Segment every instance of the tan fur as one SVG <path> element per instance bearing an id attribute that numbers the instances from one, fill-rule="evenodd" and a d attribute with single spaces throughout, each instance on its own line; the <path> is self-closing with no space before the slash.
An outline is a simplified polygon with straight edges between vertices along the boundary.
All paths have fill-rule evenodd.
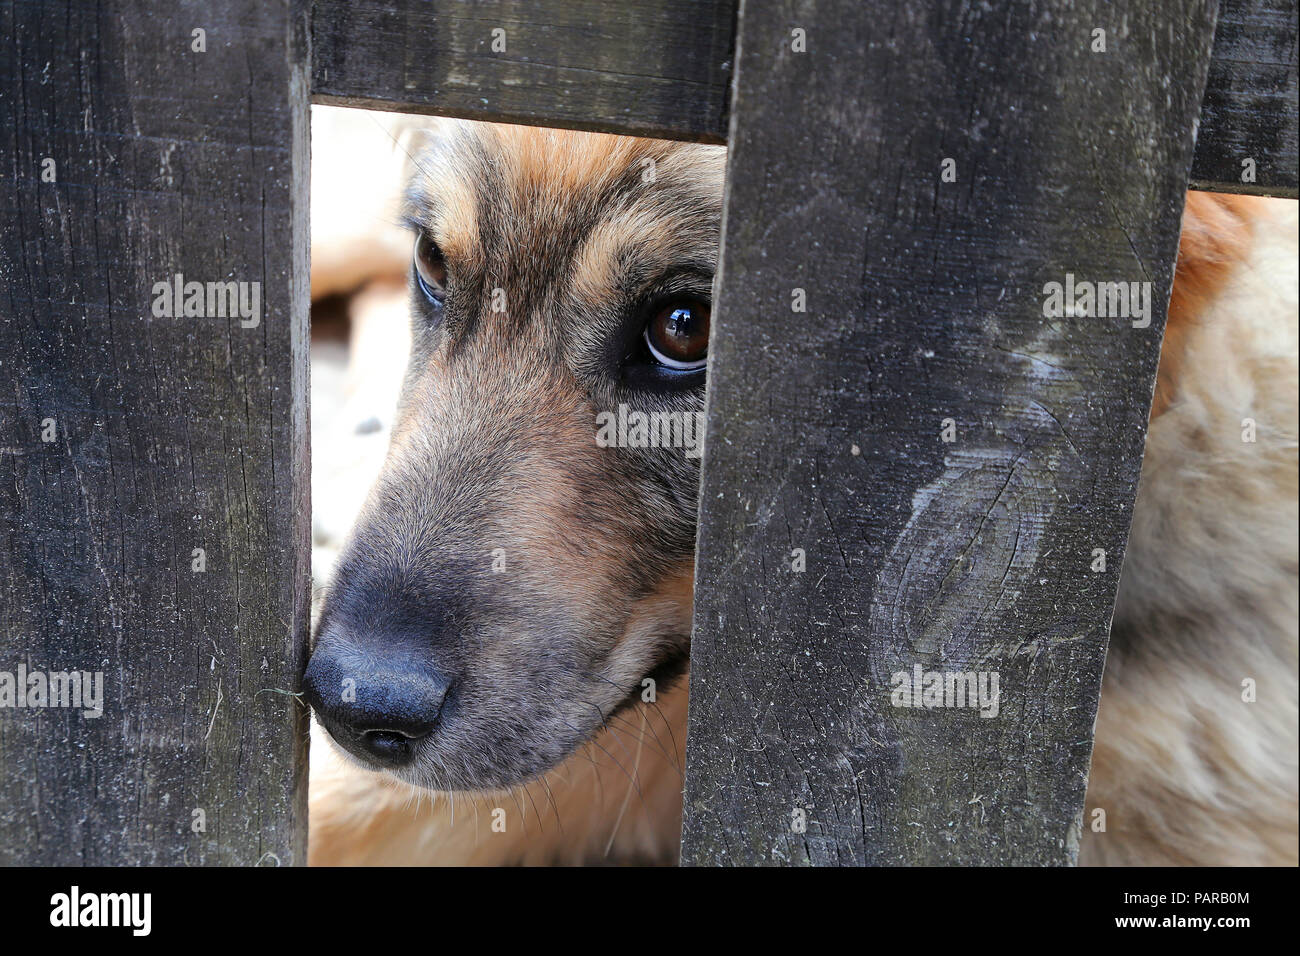
<path id="1" fill-rule="evenodd" d="M 455 796 L 416 791 L 392 779 L 360 769 L 344 761 L 313 726 L 309 860 L 312 865 L 574 865 L 606 862 L 667 863 L 675 859 L 680 826 L 686 692 L 681 688 L 662 697 L 658 706 L 616 722 L 615 734 L 604 732 L 574 757 L 540 780 L 501 795 Z M 505 809 L 506 832 L 492 831 L 493 809 Z"/>
<path id="2" fill-rule="evenodd" d="M 1229 279 L 1249 261 L 1252 243 L 1251 222 L 1257 210 L 1263 212 L 1269 202 L 1253 197 L 1197 192 L 1187 193 L 1179 245 L 1175 281 L 1172 292 L 1151 414 L 1153 418 L 1165 411 L 1174 399 L 1174 390 L 1181 373 L 1181 363 L 1187 347 L 1186 336 L 1222 292 Z"/>
<path id="3" fill-rule="evenodd" d="M 1081 858 L 1084 863 L 1295 863 L 1297 797 L 1297 410 L 1295 204 L 1190 194 L 1138 503 L 1125 564 L 1097 731 Z M 312 864 L 476 864 L 626 861 L 669 862 L 675 858 L 680 822 L 686 691 L 684 685 L 662 695 L 655 706 L 623 711 L 586 745 L 543 778 L 502 796 L 422 793 L 343 761 L 316 731 L 312 754 L 310 835 Z M 517 244 L 547 252 L 547 226 L 584 194 L 645 159 L 697 178 L 701 193 L 721 192 L 720 151 L 585 134 L 498 127 L 499 162 L 522 216 Z M 600 606 L 611 583 L 602 568 L 617 564 L 624 528 L 587 537 L 573 509 L 566 474 L 539 456 L 498 530 L 544 574 L 528 582 L 561 603 Z M 597 226 L 572 251 L 572 289 L 593 303 L 615 295 L 621 253 L 631 245 L 652 259 L 682 255 L 670 209 L 636 208 Z M 633 608 L 606 661 L 619 683 L 636 680 L 646 661 L 639 645 L 668 630 L 689 628 L 692 571 L 685 565 Z M 430 228 L 450 259 L 474 263 L 479 240 L 474 184 L 461 168 L 424 170 L 441 212 Z M 575 394 L 554 384 L 518 397 L 543 421 L 576 427 Z M 410 419 L 394 432 L 395 459 L 417 458 L 431 437 Z M 433 375 L 419 381 L 415 408 L 455 404 Z M 1241 442 L 1242 418 L 1258 421 L 1258 442 Z M 1242 679 L 1257 681 L 1258 701 L 1241 701 Z M 1092 833 L 1093 808 L 1106 809 L 1106 832 Z M 492 810 L 505 809 L 507 832 L 492 832 Z M 576 442 L 580 436 L 555 434 L 546 440 Z M 509 375 L 484 389 L 512 387 Z"/>
<path id="4" fill-rule="evenodd" d="M 1192 195 L 1187 208 L 1170 337 L 1162 354 L 1159 391 L 1164 409 L 1151 423 L 1102 692 L 1080 862 L 1096 864 L 1297 864 L 1297 203 Z M 1090 826 L 1095 808 L 1106 810 L 1106 832 L 1093 833 Z M 1242 442 L 1242 421 L 1257 421 L 1257 442 Z M 1242 702 L 1242 680 L 1257 682 L 1257 702 Z"/>

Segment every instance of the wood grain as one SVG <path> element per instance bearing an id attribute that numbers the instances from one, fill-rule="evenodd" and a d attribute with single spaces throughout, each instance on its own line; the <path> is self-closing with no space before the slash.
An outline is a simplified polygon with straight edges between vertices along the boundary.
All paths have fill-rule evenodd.
<path id="1" fill-rule="evenodd" d="M 721 268 L 710 350 L 707 450 L 703 466 L 683 849 L 686 864 L 1067 864 L 1075 860 L 1101 671 L 1136 485 L 1213 25 L 1212 2 L 1147 0 L 1117 8 L 1098 0 L 1047 0 L 995 7 L 963 0 L 901 4 L 888 0 L 836 0 L 795 6 L 742 4 Z M 1071 274 L 1081 280 L 1152 283 L 1150 324 L 1122 317 L 1044 316 L 1044 287 Z M 918 665 L 925 671 L 998 674 L 1000 694 L 996 718 L 970 707 L 895 707 L 891 683 Z M 1091 52 L 1094 29 L 1106 29 L 1106 52 Z M 944 159 L 955 161 L 956 182 L 942 181 Z M 805 31 L 806 53 L 793 51 L 794 30 Z M 1105 571 L 1094 571 L 1095 548 L 1107 552 Z"/>
<path id="2" fill-rule="evenodd" d="M 97 719 L 73 708 L 0 708 L 0 864 L 289 864 L 305 862 L 306 711 L 292 696 L 303 664 L 309 616 L 307 410 L 307 18 L 305 8 L 284 0 L 235 0 L 221 5 L 151 0 L 116 6 L 75 0 L 55 6 L 26 2 L 1 6 L 0 109 L 4 116 L 0 236 L 0 670 L 103 672 L 103 715 Z M 178 272 L 188 280 L 260 282 L 260 317 L 155 317 L 153 286 Z M 206 53 L 192 50 L 193 29 L 206 30 Z M 46 158 L 55 161 L 55 182 L 42 179 Z M 195 549 L 203 549 L 206 571 L 194 571 Z"/>
<path id="3" fill-rule="evenodd" d="M 710 142 L 726 141 L 736 0 L 658 0 L 626 4 L 611 0 L 525 2 L 515 0 L 315 0 L 312 89 L 318 102 Z M 1206 92 L 1192 178 L 1193 188 L 1296 197 L 1297 193 L 1297 8 L 1293 0 L 1223 0 Z M 1243 183 L 1241 161 L 1248 156 L 1256 161 L 1256 181 Z M 492 52 L 492 29 L 505 29 L 506 51 Z"/>
<path id="4" fill-rule="evenodd" d="M 1300 8 L 1294 0 L 1221 0 L 1214 47 L 1191 178 L 1193 188 L 1296 197 L 1298 140 L 1297 43 Z M 1243 160 L 1253 160 L 1255 182 L 1243 182 Z"/>
<path id="5" fill-rule="evenodd" d="M 721 142 L 725 135 L 735 10 L 731 4 L 696 0 L 478 0 L 316 0 L 313 18 L 313 96 L 319 102 L 418 112 L 522 124 L 587 129 L 694 141 Z"/>

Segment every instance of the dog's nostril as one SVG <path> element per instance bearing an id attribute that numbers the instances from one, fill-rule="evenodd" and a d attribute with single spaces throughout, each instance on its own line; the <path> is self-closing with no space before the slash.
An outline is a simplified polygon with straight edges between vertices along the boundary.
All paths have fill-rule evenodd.
<path id="1" fill-rule="evenodd" d="M 383 764 L 395 767 L 409 763 L 413 753 L 412 738 L 400 732 L 385 730 L 372 730 L 361 733 L 360 743 L 370 755 Z"/>
<path id="2" fill-rule="evenodd" d="M 435 731 L 453 681 L 429 650 L 414 641 L 402 641 L 382 631 L 342 632 L 328 629 L 321 632 L 303 678 L 303 690 L 323 726 L 340 746 L 365 762 L 393 770 L 412 763 L 423 739 Z"/>

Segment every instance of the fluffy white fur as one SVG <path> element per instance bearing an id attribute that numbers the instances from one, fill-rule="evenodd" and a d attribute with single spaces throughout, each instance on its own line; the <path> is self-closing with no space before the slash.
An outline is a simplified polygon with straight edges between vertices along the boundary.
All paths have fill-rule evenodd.
<path id="1" fill-rule="evenodd" d="M 1099 864 L 1297 864 L 1297 310 L 1297 203 L 1256 201 L 1250 204 L 1248 248 L 1208 308 L 1186 321 L 1168 408 L 1151 423 L 1099 711 L 1080 862 Z M 1094 808 L 1106 812 L 1106 832 L 1091 832 Z M 1256 442 L 1242 441 L 1245 418 L 1256 422 Z M 1256 702 L 1241 699 L 1246 678 L 1256 684 Z"/>

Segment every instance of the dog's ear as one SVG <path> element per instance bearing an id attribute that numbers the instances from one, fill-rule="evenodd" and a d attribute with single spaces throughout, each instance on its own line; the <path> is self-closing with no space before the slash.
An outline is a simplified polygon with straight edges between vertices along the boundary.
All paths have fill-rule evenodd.
<path id="1" fill-rule="evenodd" d="M 1253 197 L 1192 191 L 1187 194 L 1181 229 L 1174 288 L 1170 306 L 1170 320 L 1176 322 L 1194 319 L 1217 295 L 1231 274 L 1248 257 L 1252 235 L 1252 226 L 1259 200 Z"/>
<path id="2" fill-rule="evenodd" d="M 398 164 L 395 174 L 400 184 L 408 183 L 417 170 L 421 155 L 425 153 L 440 139 L 447 135 L 452 121 L 436 117 L 392 114 L 397 117 L 390 130 L 393 136 L 395 158 Z"/>
<path id="3" fill-rule="evenodd" d="M 420 151 L 427 148 L 440 123 L 436 118 L 316 105 L 312 110 L 311 222 L 311 293 L 313 299 L 352 291 L 375 277 L 403 277 L 410 265 L 411 236 L 401 224 L 400 203 L 403 185 L 408 181 Z"/>
<path id="4" fill-rule="evenodd" d="M 1233 275 L 1249 257 L 1252 243 L 1253 223 L 1262 201 L 1256 197 L 1193 191 L 1187 193 L 1182 221 L 1177 261 L 1151 414 L 1153 419 L 1164 413 L 1175 399 L 1187 337 Z"/>

